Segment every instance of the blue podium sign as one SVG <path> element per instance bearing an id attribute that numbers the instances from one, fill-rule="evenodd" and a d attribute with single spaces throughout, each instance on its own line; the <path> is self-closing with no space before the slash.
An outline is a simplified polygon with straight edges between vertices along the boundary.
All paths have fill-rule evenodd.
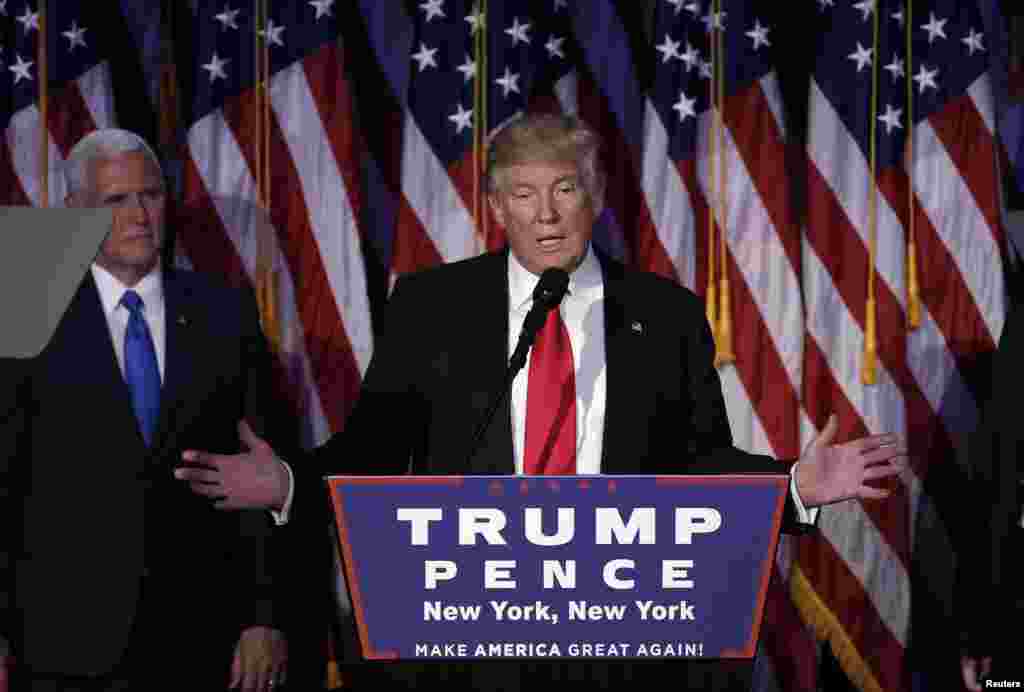
<path id="1" fill-rule="evenodd" d="M 750 658 L 754 655 L 788 487 L 788 475 L 711 476 L 413 477 L 328 477 L 345 571 L 363 655 L 367 659 L 593 658 Z"/>

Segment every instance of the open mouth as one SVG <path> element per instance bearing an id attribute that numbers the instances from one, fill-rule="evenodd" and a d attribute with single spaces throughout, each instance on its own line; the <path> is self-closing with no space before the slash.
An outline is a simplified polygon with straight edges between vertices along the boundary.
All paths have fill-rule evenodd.
<path id="1" fill-rule="evenodd" d="M 554 250 L 560 248 L 566 239 L 566 235 L 550 235 L 538 238 L 537 242 L 542 250 Z"/>

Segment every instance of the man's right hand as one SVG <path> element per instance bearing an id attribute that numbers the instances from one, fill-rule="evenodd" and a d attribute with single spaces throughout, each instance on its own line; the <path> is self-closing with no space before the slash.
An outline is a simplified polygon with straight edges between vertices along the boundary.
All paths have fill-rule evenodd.
<path id="1" fill-rule="evenodd" d="M 991 657 L 986 657 L 980 658 L 968 656 L 961 656 L 961 664 L 963 681 L 966 688 L 972 692 L 981 692 L 983 689 L 983 681 L 990 673 L 992 661 Z"/>
<path id="2" fill-rule="evenodd" d="M 288 497 L 290 481 L 289 475 L 268 444 L 254 433 L 244 420 L 239 425 L 239 434 L 243 447 L 249 451 L 234 455 L 223 455 L 194 450 L 186 450 L 182 456 L 185 463 L 175 469 L 174 474 L 177 479 L 187 482 L 193 492 L 215 500 L 214 506 L 221 510 L 262 509 L 281 511 Z"/>

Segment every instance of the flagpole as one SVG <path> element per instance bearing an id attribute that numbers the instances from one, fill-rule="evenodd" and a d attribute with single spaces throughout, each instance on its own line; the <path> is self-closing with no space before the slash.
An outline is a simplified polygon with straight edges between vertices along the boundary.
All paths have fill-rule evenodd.
<path id="1" fill-rule="evenodd" d="M 488 112 L 489 89 L 488 78 L 488 52 L 489 48 L 488 35 L 488 23 L 487 19 L 488 9 L 487 0 L 481 0 L 481 18 L 478 32 L 481 36 L 481 46 L 480 57 L 481 63 L 479 84 L 480 92 L 481 121 L 483 125 L 481 133 L 481 166 L 486 167 L 486 144 L 489 121 Z M 489 247 L 490 217 L 488 206 L 481 199 L 481 217 L 483 229 L 483 248 L 485 252 Z"/>
<path id="2" fill-rule="evenodd" d="M 40 205 L 44 208 L 49 207 L 49 136 L 48 125 L 49 107 L 48 78 L 47 23 L 46 0 L 39 0 L 39 15 L 38 52 L 39 97 L 41 121 L 40 132 L 40 176 L 41 184 Z"/>
<path id="3" fill-rule="evenodd" d="M 719 307 L 715 363 L 716 367 L 735 362 L 735 355 L 733 350 L 730 285 L 728 274 L 726 199 L 727 171 L 724 113 L 725 101 L 725 67 L 726 57 L 724 39 L 725 26 L 722 22 L 723 12 L 722 5 L 724 0 L 716 0 L 717 12 L 714 16 L 719 26 L 717 31 L 713 33 L 713 40 L 718 48 L 717 82 L 718 114 L 718 148 L 719 152 L 718 179 L 719 240 L 720 244 Z"/>
<path id="4" fill-rule="evenodd" d="M 916 330 L 921 324 L 921 312 L 916 245 L 914 192 L 915 168 L 915 149 L 914 145 L 915 133 L 913 114 L 913 97 L 911 80 L 912 68 L 912 0 L 907 0 L 905 23 L 906 35 L 907 133 L 906 145 L 907 149 L 906 163 L 908 176 L 908 235 L 906 268 L 907 276 L 907 293 L 908 317 L 910 330 Z"/>
<path id="5" fill-rule="evenodd" d="M 868 284 L 865 311 L 865 330 L 863 360 L 861 377 L 863 385 L 875 385 L 877 378 L 877 324 L 875 290 L 875 270 L 877 251 L 877 213 L 878 199 L 877 176 L 877 141 L 878 77 L 879 11 L 874 12 L 872 58 L 871 67 L 872 81 L 869 118 L 870 154 L 870 167 L 868 237 Z"/>
<path id="6" fill-rule="evenodd" d="M 474 55 L 476 70 L 473 85 L 473 101 L 474 125 L 472 133 L 473 191 L 473 219 L 478 238 L 483 238 L 486 245 L 486 236 L 483 228 L 481 183 L 482 169 L 482 154 L 486 119 L 483 107 L 483 83 L 486 79 L 484 69 L 484 55 L 485 48 L 482 36 L 484 32 L 479 23 L 479 19 L 483 0 L 481 0 L 472 8 L 478 19 L 476 31 L 473 36 L 474 42 Z"/>
<path id="7" fill-rule="evenodd" d="M 716 359 L 719 341 L 718 334 L 718 310 L 716 268 L 716 241 L 715 226 L 717 214 L 715 200 L 715 187 L 719 179 L 715 174 L 718 161 L 718 115 L 715 109 L 717 69 L 718 58 L 717 53 L 718 47 L 712 35 L 710 43 L 710 55 L 712 66 L 709 88 L 709 99 L 712 115 L 710 126 L 711 130 L 708 147 L 709 161 L 709 186 L 712 192 L 709 205 L 708 224 L 708 273 L 705 298 L 706 304 L 706 318 L 712 331 L 716 347 Z M 708 11 L 713 15 L 714 5 Z"/>

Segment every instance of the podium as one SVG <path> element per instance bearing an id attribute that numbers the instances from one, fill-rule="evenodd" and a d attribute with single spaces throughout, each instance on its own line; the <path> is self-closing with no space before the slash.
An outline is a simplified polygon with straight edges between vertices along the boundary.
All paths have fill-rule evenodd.
<path id="1" fill-rule="evenodd" d="M 752 659 L 756 651 L 769 579 L 778 541 L 789 480 L 786 474 L 708 476 L 587 476 L 331 477 L 327 478 L 361 654 L 368 660 L 597 659 Z"/>

